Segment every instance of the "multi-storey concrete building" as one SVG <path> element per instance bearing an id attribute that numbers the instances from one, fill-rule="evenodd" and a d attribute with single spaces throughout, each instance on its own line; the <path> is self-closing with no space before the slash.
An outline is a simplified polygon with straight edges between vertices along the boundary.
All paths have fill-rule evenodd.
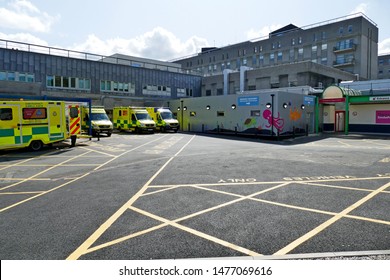
<path id="1" fill-rule="evenodd" d="M 199 73 L 204 75 L 202 86 L 202 95 L 212 95 L 233 94 L 241 91 L 283 87 L 308 85 L 314 87 L 324 87 L 342 80 L 363 80 L 376 79 L 378 71 L 378 29 L 376 24 L 362 13 L 352 15 L 302 27 L 298 27 L 292 24 L 270 33 L 269 36 L 219 48 L 204 48 L 201 53 L 173 61 L 180 64 L 189 73 Z"/>
<path id="2" fill-rule="evenodd" d="M 378 56 L 378 79 L 390 79 L 390 52 L 389 54 L 385 54 L 381 55 Z"/>

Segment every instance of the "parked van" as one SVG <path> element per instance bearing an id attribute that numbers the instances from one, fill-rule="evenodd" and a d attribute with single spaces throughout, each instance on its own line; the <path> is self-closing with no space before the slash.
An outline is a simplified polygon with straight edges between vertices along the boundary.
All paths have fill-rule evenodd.
<path id="1" fill-rule="evenodd" d="M 175 132 L 177 132 L 179 128 L 179 124 L 178 120 L 173 117 L 173 113 L 171 112 L 169 108 L 168 108 L 147 107 L 146 109 L 151 117 L 152 117 L 156 124 L 156 130 L 158 130 L 162 132 L 165 132 L 171 130 Z"/>
<path id="2" fill-rule="evenodd" d="M 138 133 L 145 132 L 154 133 L 156 128 L 156 124 L 148 113 L 148 112 L 145 108 L 127 107 L 113 107 L 113 119 L 114 127 L 120 131 L 123 130 L 129 130 L 133 132 Z"/>
<path id="3" fill-rule="evenodd" d="M 113 125 L 106 113 L 106 112 L 103 106 L 91 106 L 91 113 L 88 106 L 82 106 L 82 129 L 85 133 L 89 134 L 89 123 L 91 123 L 92 131 L 92 136 L 96 136 L 99 134 L 105 134 L 109 137 L 112 135 Z"/>

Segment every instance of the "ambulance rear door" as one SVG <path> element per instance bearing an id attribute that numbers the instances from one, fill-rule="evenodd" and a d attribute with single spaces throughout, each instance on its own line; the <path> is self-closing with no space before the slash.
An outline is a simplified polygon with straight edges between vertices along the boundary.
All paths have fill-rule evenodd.
<path id="1" fill-rule="evenodd" d="M 50 141 L 63 140 L 65 137 L 65 127 L 63 126 L 64 122 L 64 108 L 61 103 L 57 102 L 59 103 L 50 103 L 48 106 L 48 111 L 49 111 L 48 115 L 49 135 Z"/>

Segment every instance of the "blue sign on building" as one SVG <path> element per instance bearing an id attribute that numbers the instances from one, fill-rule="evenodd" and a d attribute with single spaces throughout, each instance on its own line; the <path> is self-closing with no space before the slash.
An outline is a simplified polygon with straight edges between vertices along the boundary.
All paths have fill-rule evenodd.
<path id="1" fill-rule="evenodd" d="M 304 99 L 304 105 L 309 106 L 313 106 L 315 103 L 315 96 L 305 96 Z"/>
<path id="2" fill-rule="evenodd" d="M 238 106 L 258 106 L 259 104 L 259 97 L 257 96 L 247 96 L 245 97 L 238 97 Z"/>

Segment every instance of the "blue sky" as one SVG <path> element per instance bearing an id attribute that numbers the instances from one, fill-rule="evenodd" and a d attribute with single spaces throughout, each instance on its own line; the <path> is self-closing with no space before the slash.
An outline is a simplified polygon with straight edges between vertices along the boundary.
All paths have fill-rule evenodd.
<path id="1" fill-rule="evenodd" d="M 0 39 L 6 39 L 107 55 L 118 53 L 155 59 L 168 60 L 193 54 L 200 51 L 201 47 L 210 46 L 220 47 L 267 35 L 271 31 L 291 23 L 300 27 L 341 17 L 361 11 L 377 24 L 379 29 L 379 54 L 390 53 L 390 2 L 386 0 L 350 0 L 304 1 L 218 0 L 144 0 L 140 1 L 126 0 L 69 0 L 65 1 L 29 0 L 0 0 Z"/>

